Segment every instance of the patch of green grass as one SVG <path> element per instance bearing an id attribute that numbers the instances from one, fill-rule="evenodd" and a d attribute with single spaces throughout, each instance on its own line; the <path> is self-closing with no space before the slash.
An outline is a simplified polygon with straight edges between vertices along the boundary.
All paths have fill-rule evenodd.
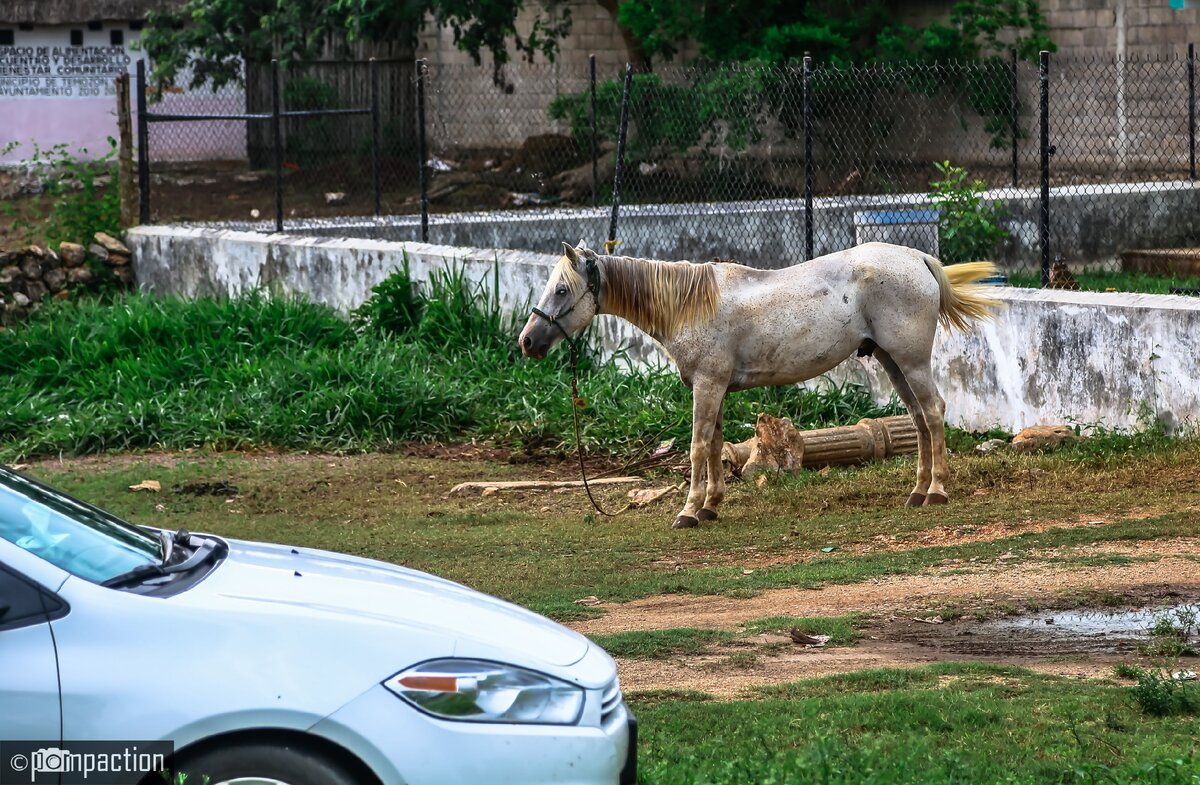
<path id="1" fill-rule="evenodd" d="M 1187 288 L 1200 288 L 1200 277 L 1178 276 L 1103 270 L 1086 270 L 1074 275 L 1082 290 L 1103 292 L 1112 289 L 1121 292 L 1157 293 L 1164 294 L 1169 293 L 1172 287 Z M 1015 272 L 1009 274 L 1009 283 L 1013 286 L 1032 288 L 1041 288 L 1041 272 Z"/>
<path id="2" fill-rule="evenodd" d="M 1130 676 L 1136 680 L 1136 684 L 1129 688 L 1134 699 L 1144 712 L 1152 716 L 1161 717 L 1176 715 L 1200 715 L 1200 684 L 1191 681 L 1176 679 L 1170 670 L 1156 671 L 1138 668 L 1132 668 Z"/>
<path id="3" fill-rule="evenodd" d="M 591 640 L 614 657 L 633 659 L 659 659 L 672 656 L 686 656 L 706 653 L 713 644 L 727 643 L 733 640 L 733 634 L 727 631 L 691 628 L 672 628 L 655 630 L 640 630 L 608 634 L 591 635 Z"/>
<path id="4" fill-rule="evenodd" d="M 427 287 L 414 287 L 403 274 L 384 282 L 353 323 L 322 306 L 253 294 L 227 301 L 162 299 L 132 294 L 103 303 L 92 301 L 53 303 L 25 322 L 0 334 L 0 459 L 152 448 L 273 448 L 332 451 L 382 450 L 410 440 L 490 440 L 525 449 L 572 448 L 569 355 L 563 348 L 541 363 L 521 358 L 516 341 L 517 327 L 479 285 L 454 269 L 435 275 Z M 579 392 L 584 401 L 581 435 L 589 448 L 633 457 L 669 437 L 686 444 L 691 430 L 691 393 L 672 372 L 633 371 L 585 356 L 580 363 Z M 727 439 L 747 439 L 759 412 L 790 416 L 802 427 L 837 424 L 899 411 L 896 405 L 877 407 L 864 388 L 852 386 L 810 390 L 792 385 L 730 395 L 726 405 Z"/>
<path id="5" fill-rule="evenodd" d="M 1194 720 L 1146 717 L 1136 710 L 1127 689 L 1098 682 L 1046 677 L 1020 669 L 988 665 L 947 663 L 913 670 L 867 671 L 761 690 L 759 700 L 641 703 L 635 695 L 632 702 L 641 727 L 641 782 L 659 784 L 759 785 L 763 783 L 819 783 L 845 785 L 940 785 L 944 783 L 1090 783 L 1180 785 L 1195 783 Z"/>
<path id="6" fill-rule="evenodd" d="M 836 617 L 799 617 L 781 616 L 752 620 L 746 623 L 743 630 L 745 635 L 755 635 L 765 633 L 786 634 L 794 628 L 807 635 L 828 635 L 829 639 L 825 646 L 851 646 L 861 638 L 860 628 L 867 619 L 865 614 L 854 613 Z"/>

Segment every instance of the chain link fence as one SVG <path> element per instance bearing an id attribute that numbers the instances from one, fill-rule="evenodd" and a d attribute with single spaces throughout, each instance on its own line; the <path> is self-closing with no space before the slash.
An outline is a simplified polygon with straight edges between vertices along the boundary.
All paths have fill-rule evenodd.
<path id="1" fill-rule="evenodd" d="M 863 242 L 882 240 L 919 247 L 949 262 L 992 258 L 1018 284 L 1192 292 L 1200 288 L 1200 196 L 1195 177 L 1195 58 L 1189 56 L 1156 60 L 1073 60 L 1044 55 L 1039 63 L 1003 57 L 968 63 L 838 67 L 809 60 L 790 66 L 663 67 L 644 74 L 603 73 L 560 65 L 513 65 L 492 69 L 395 61 L 247 67 L 244 87 L 167 93 L 141 113 L 144 217 L 153 222 L 219 222 L 244 228 L 554 251 L 561 241 L 617 242 L 618 252 L 654 258 L 733 259 L 758 267 L 782 267 Z"/>

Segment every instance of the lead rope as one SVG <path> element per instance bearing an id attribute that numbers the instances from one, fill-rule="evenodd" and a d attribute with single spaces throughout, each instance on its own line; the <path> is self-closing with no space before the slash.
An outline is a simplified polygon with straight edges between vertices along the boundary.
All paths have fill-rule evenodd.
<path id="1" fill-rule="evenodd" d="M 567 335 L 567 341 L 571 351 L 571 395 L 572 411 L 579 466 L 583 484 L 589 500 L 595 510 L 600 514 L 607 517 L 616 517 L 631 508 L 633 504 L 629 503 L 615 512 L 608 512 L 599 505 L 592 494 L 586 473 L 580 427 L 578 410 L 581 400 L 578 394 L 577 385 L 577 367 L 578 355 L 576 343 Z"/>

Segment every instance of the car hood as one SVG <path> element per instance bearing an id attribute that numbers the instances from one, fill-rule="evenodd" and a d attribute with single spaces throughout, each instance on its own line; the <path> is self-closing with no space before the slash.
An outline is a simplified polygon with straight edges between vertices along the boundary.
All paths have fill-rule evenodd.
<path id="1" fill-rule="evenodd" d="M 520 607 L 447 580 L 407 568 L 371 560 L 329 552 L 231 540 L 226 540 L 231 548 L 225 561 L 205 580 L 185 593 L 197 600 L 208 599 L 236 610 L 319 617 L 337 622 L 400 629 L 417 635 L 422 631 L 454 639 L 458 656 L 485 648 L 512 652 L 518 660 L 537 661 L 560 667 L 578 663 L 588 651 L 589 641 L 568 628 Z"/>

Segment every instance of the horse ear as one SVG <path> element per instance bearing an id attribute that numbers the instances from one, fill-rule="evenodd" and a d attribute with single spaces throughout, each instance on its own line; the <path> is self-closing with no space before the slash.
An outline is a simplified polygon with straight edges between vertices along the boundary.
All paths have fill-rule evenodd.
<path id="1" fill-rule="evenodd" d="M 575 249 L 569 243 L 563 242 L 564 249 L 564 253 L 569 260 L 573 263 L 578 263 L 578 256 Z"/>

